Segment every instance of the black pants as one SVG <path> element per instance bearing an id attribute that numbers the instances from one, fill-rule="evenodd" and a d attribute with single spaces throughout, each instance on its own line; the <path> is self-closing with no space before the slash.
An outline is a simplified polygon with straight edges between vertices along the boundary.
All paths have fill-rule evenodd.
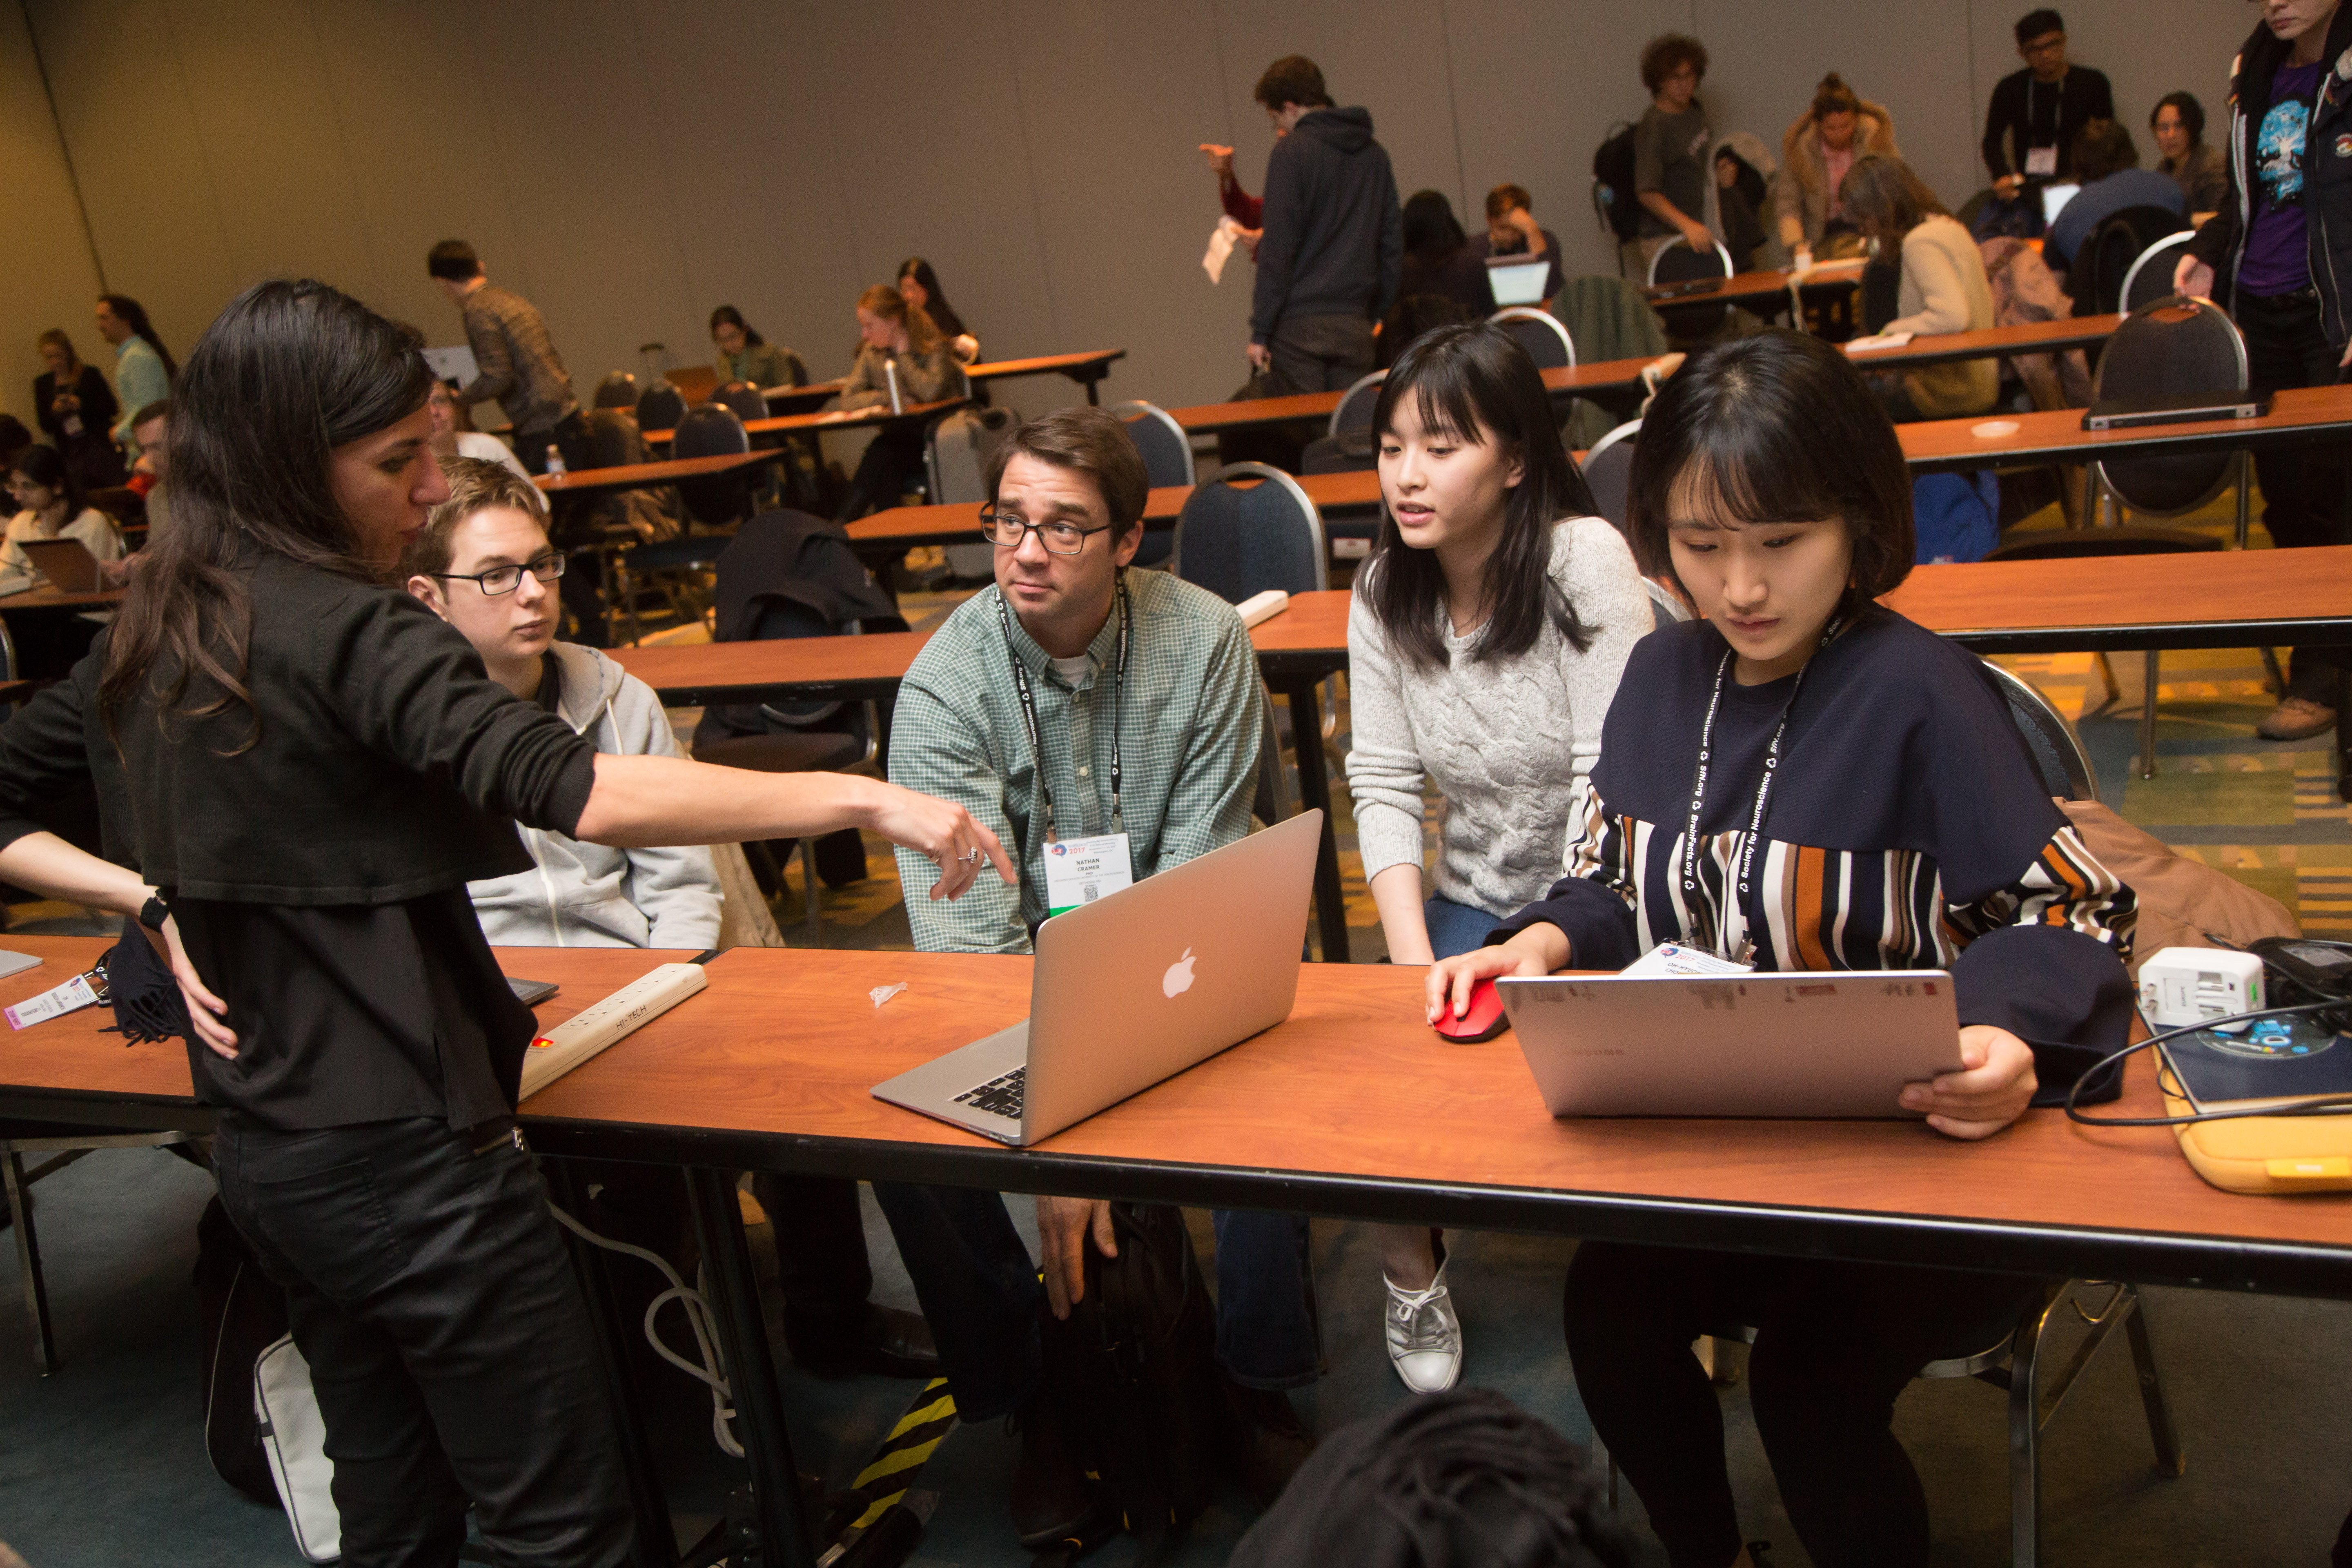
<path id="1" fill-rule="evenodd" d="M 547 472 L 547 448 L 551 444 L 558 448 L 568 470 L 586 469 L 595 466 L 589 433 L 583 417 L 576 409 L 551 426 L 513 433 L 513 446 L 525 469 L 535 475 Z"/>
<path id="2" fill-rule="evenodd" d="M 835 521 L 846 522 L 898 504 L 908 481 L 925 469 L 925 437 L 921 428 L 910 423 L 882 426 L 866 447 Z"/>
<path id="3" fill-rule="evenodd" d="M 1895 1398 L 1928 1361 L 1981 1351 L 2011 1327 L 2039 1285 L 2015 1277 L 1587 1242 L 1570 1268 L 1565 1306 L 1567 1339 L 1579 1390 L 1599 1436 L 1643 1500 L 1675 1568 L 1724 1568 L 1743 1548 L 1728 1480 L 1718 1399 L 1690 1348 L 1695 1338 L 1737 1326 L 1759 1330 L 1748 1375 L 1754 1416 L 1789 1515 L 1811 1559 L 1822 1568 L 1898 1568 L 1928 1563 L 1928 1518 L 1920 1482 L 1890 1425 Z"/>
<path id="4" fill-rule="evenodd" d="M 559 601 L 575 622 L 565 639 L 601 648 L 609 643 L 603 588 L 593 555 L 574 555 L 567 563 L 567 573 L 559 582 Z M 560 451 L 568 472 L 590 468 L 596 464 L 585 419 L 576 409 L 552 426 L 530 432 L 516 431 L 513 441 L 518 458 L 528 472 L 536 475 L 547 472 L 547 448 L 552 444 Z M 578 503 L 582 498 L 554 498 L 559 506 Z"/>
<path id="5" fill-rule="evenodd" d="M 841 1178 L 761 1172 L 753 1174 L 752 1192 L 771 1221 L 777 1254 L 787 1344 L 799 1355 L 815 1342 L 837 1341 L 862 1331 L 873 1280 L 856 1181 Z"/>
<path id="6" fill-rule="evenodd" d="M 1282 318 L 1268 340 L 1273 396 L 1344 390 L 1376 368 L 1376 347 L 1371 321 L 1342 313 Z"/>
<path id="7" fill-rule="evenodd" d="M 535 1168 L 508 1133 L 459 1132 L 426 1118 L 297 1133 L 277 1132 L 224 1112 L 214 1153 L 225 1207 L 269 1276 L 288 1290 L 290 1331 L 308 1363 L 325 1427 L 346 1568 L 442 1568 L 457 1561 L 470 1499 L 485 1538 L 506 1563 L 573 1567 L 626 1563 L 633 1527 L 609 1405 L 597 1370 L 585 1306 Z"/>
<path id="8" fill-rule="evenodd" d="M 2262 450 L 2253 460 L 2264 503 L 2263 519 L 2277 547 L 2293 548 L 2352 542 L 2352 529 L 2347 529 L 2347 469 L 2338 442 L 2324 441 Z M 2252 391 L 2263 395 L 2287 388 L 2333 385 L 2338 379 L 2338 357 L 2321 325 L 2317 296 L 2309 291 L 2273 297 L 2239 296 L 2234 315 L 2246 343 Z M 2293 651 L 2286 693 L 2334 708 L 2338 699 L 2340 671 L 2352 660 L 2352 648 L 2305 647 Z"/>

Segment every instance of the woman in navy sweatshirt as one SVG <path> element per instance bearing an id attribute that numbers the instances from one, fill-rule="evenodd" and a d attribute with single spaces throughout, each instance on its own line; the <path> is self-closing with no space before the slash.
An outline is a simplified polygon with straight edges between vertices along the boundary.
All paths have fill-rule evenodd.
<path id="1" fill-rule="evenodd" d="M 1949 1138 L 1990 1138 L 2034 1104 L 2053 1101 L 2127 1035 L 2131 997 L 2123 963 L 2136 910 L 2132 892 L 2095 860 L 2043 789 L 1991 679 L 1975 657 L 1874 602 L 1905 577 L 1914 554 L 1910 481 L 1894 429 L 1858 371 L 1819 339 L 1777 331 L 1704 350 L 1667 384 L 1645 420 L 1632 479 L 1632 543 L 1645 573 L 1671 573 L 1706 618 L 1656 632 L 1636 646 L 1604 726 L 1600 761 L 1573 792 L 1563 879 L 1471 953 L 1432 966 L 1428 999 L 1432 1020 L 1486 976 L 1620 968 L 1665 940 L 1750 957 L 1762 972 L 1945 968 L 1955 977 L 1962 1069 L 1902 1091 L 1901 1105 Z M 1598 1433 L 1641 1495 L 1675 1568 L 1745 1565 L 1714 1394 L 1688 1345 L 1727 1322 L 1756 1327 L 1752 1407 L 1792 1523 L 1818 1564 L 1925 1564 L 1929 1536 L 1921 1484 L 1890 1426 L 1895 1398 L 1927 1361 L 1981 1348 L 2014 1321 L 2038 1282 L 1980 1273 L 1591 1242 L 1580 1250 L 1568 1277 L 1565 1325 L 1579 1389 Z"/>

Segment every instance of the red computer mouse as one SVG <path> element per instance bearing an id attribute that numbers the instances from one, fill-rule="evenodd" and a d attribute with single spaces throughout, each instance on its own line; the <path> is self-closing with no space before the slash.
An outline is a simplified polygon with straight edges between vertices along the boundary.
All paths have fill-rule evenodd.
<path id="1" fill-rule="evenodd" d="M 1496 985 L 1490 978 L 1475 982 L 1471 991 L 1466 1012 L 1459 1017 L 1453 1016 L 1450 1002 L 1433 1027 L 1442 1037 L 1458 1043 L 1478 1043 L 1493 1039 L 1509 1025 Z"/>

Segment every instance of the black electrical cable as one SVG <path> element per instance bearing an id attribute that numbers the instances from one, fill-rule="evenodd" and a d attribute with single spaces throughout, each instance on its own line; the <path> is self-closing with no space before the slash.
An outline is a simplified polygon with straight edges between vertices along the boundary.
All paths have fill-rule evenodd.
<path id="1" fill-rule="evenodd" d="M 2085 1125 L 2117 1127 L 2172 1127 L 2214 1121 L 2263 1117 L 2288 1117 L 2338 1113 L 2352 1110 L 2352 1095 L 2327 1096 L 2301 1100 L 2290 1105 L 2198 1112 L 2178 1117 L 2108 1118 L 2084 1115 L 2077 1108 L 2077 1099 L 2084 1084 L 2092 1081 L 2111 1066 L 2171 1038 L 2242 1022 L 2347 1008 L 2347 1001 L 2339 999 L 2268 1008 L 2207 1020 L 2158 1032 L 2107 1057 L 2080 1077 L 2069 1093 L 2063 1108 L 2068 1119 Z"/>

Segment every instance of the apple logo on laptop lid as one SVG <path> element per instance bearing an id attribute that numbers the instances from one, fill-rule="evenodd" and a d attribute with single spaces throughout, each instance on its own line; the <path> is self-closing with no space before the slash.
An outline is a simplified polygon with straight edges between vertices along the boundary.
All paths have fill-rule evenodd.
<path id="1" fill-rule="evenodd" d="M 1195 962 L 1192 950 L 1188 945 L 1180 960 L 1166 969 L 1161 982 L 1163 995 L 1171 999 L 1191 988 L 1194 982 L 1193 965 Z"/>

